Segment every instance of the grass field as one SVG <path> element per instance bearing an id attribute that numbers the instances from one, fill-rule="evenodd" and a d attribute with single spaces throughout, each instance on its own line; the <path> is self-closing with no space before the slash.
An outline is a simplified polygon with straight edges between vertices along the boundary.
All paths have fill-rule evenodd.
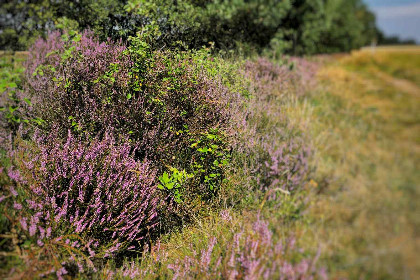
<path id="1" fill-rule="evenodd" d="M 419 277 L 420 267 L 418 252 L 420 248 L 419 231 L 419 165 L 420 83 L 420 48 L 381 48 L 373 52 L 369 49 L 358 51 L 327 64 L 320 71 L 318 76 L 322 86 L 319 91 L 311 94 L 308 100 L 312 109 L 311 132 L 314 144 L 317 148 L 316 164 L 320 181 L 328 183 L 319 187 L 319 194 L 313 198 L 310 214 L 314 221 L 309 230 L 313 242 L 322 246 L 324 262 L 328 265 L 332 276 L 371 279 L 415 279 Z"/>

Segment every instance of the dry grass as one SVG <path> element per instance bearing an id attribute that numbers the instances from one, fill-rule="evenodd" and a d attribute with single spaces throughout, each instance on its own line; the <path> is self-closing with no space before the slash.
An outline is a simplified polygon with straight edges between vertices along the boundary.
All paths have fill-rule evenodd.
<path id="1" fill-rule="evenodd" d="M 319 92 L 313 93 L 310 98 L 315 107 L 311 124 L 314 146 L 318 148 L 315 163 L 318 169 L 318 180 L 328 182 L 320 195 L 314 197 L 311 212 L 314 222 L 310 227 L 311 237 L 308 241 L 321 245 L 324 251 L 324 260 L 335 277 L 343 277 L 369 279 L 393 278 L 398 279 L 418 279 L 420 266 L 417 253 L 420 248 L 418 206 L 420 177 L 418 173 L 419 159 L 420 90 L 417 79 L 420 68 L 419 54 L 420 47 L 400 50 L 396 49 L 381 49 L 373 53 L 369 50 L 356 52 L 324 67 L 318 75 L 324 87 Z"/>

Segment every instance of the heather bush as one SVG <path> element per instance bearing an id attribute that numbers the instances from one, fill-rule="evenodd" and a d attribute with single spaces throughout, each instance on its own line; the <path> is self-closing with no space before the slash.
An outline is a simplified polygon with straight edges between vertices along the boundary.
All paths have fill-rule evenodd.
<path id="1" fill-rule="evenodd" d="M 143 37 L 132 38 L 129 47 L 109 41 L 104 43 L 97 41 L 90 32 L 80 34 L 74 33 L 52 33 L 47 41 L 40 40 L 31 48 L 26 70 L 24 88 L 33 105 L 33 114 L 44 120 L 43 131 L 49 131 L 53 126 L 58 129 L 58 137 L 64 138 L 69 130 L 83 139 L 101 138 L 110 133 L 118 142 L 128 141 L 135 152 L 134 156 L 136 160 L 149 160 L 161 177 L 175 169 L 193 175 L 175 190 L 163 187 L 162 191 L 171 194 L 176 201 L 191 201 L 196 198 L 207 200 L 213 198 L 225 178 L 224 174 L 229 161 L 230 114 L 229 107 L 229 91 L 218 79 L 209 79 L 204 69 L 195 66 L 195 56 L 189 52 L 152 51 Z"/>
<path id="2" fill-rule="evenodd" d="M 228 90 L 218 78 L 209 76 L 203 58 L 191 52 L 152 51 L 144 38 L 134 38 L 128 47 L 111 41 L 100 42 L 89 32 L 70 32 L 62 34 L 51 33 L 48 40 L 38 40 L 30 51 L 20 89 L 13 97 L 19 112 L 29 120 L 39 120 L 23 122 L 19 130 L 16 121 L 5 125 L 4 133 L 8 140 L 1 144 L 11 162 L 4 167 L 8 176 L 2 176 L 9 186 L 2 190 L 2 208 L 7 209 L 10 219 L 4 223 L 7 232 L 12 231 L 24 253 L 18 257 L 25 261 L 28 273 L 65 275 L 95 269 L 98 263 L 108 259 L 137 254 L 158 235 L 189 219 L 192 215 L 203 208 L 202 201 L 211 201 L 217 194 L 225 180 L 231 157 L 232 124 Z M 5 251 L 14 250 L 10 241 Z"/>
<path id="3" fill-rule="evenodd" d="M 281 196 L 299 191 L 309 178 L 307 159 L 310 153 L 301 130 L 292 123 L 283 109 L 294 98 L 299 98 L 312 80 L 313 70 L 297 58 L 278 64 L 265 59 L 232 62 L 210 55 L 211 49 L 196 51 L 156 51 L 147 43 L 148 38 L 141 35 L 130 39 L 129 45 L 111 41 L 101 42 L 88 32 L 50 33 L 48 40 L 38 40 L 30 51 L 24 75 L 12 98 L 22 122 L 7 122 L 3 131 L 8 140 L 1 144 L 10 162 L 2 165 L 5 171 L 1 179 L 5 186 L 1 189 L 2 206 L 10 218 L 4 225 L 14 231 L 15 242 L 6 242 L 9 252 L 17 245 L 23 252 L 20 256 L 28 268 L 25 273 L 64 275 L 91 272 L 100 267 L 109 259 L 114 259 L 120 266 L 122 258 L 146 254 L 154 240 L 163 233 L 170 232 L 220 203 L 239 206 L 238 201 L 249 202 L 249 196 L 260 206 L 267 200 L 282 201 Z M 256 227 L 254 234 L 235 234 L 237 249 L 230 248 L 220 259 L 214 259 L 213 246 L 218 246 L 219 237 L 212 238 L 208 249 L 171 263 L 165 274 L 182 278 L 204 277 L 225 278 L 233 277 L 250 278 L 276 277 L 284 270 L 289 279 L 310 277 L 317 273 L 307 262 L 281 262 L 284 253 L 274 250 L 283 242 L 260 236 Z M 118 277 L 160 274 L 152 266 L 145 271 L 127 263 L 115 270 Z M 297 76 L 296 71 L 300 66 L 308 70 L 304 76 Z"/>
<path id="4" fill-rule="evenodd" d="M 60 259 L 64 260 L 63 268 L 77 265 L 80 272 L 86 266 L 94 268 L 95 260 L 116 256 L 123 252 L 139 250 L 149 241 L 157 226 L 159 201 L 155 184 L 156 172 L 147 160 L 139 161 L 134 159 L 134 152 L 128 144 L 117 145 L 112 137 L 107 135 L 101 140 L 94 139 L 88 143 L 82 142 L 69 133 L 65 142 L 59 142 L 56 131 L 52 131 L 48 137 L 36 132 L 31 142 L 16 139 L 16 148 L 13 152 L 14 166 L 8 169 L 8 176 L 14 181 L 9 186 L 10 198 L 6 201 L 14 210 L 19 222 L 19 231 L 40 248 L 46 246 L 50 249 L 45 257 L 52 259 L 51 254 L 61 254 Z"/>
<path id="5" fill-rule="evenodd" d="M 104 128 L 111 125 L 116 116 L 112 114 L 110 103 L 118 98 L 111 100 L 112 96 L 123 94 L 128 86 L 127 80 L 129 79 L 127 63 L 127 58 L 120 54 L 126 49 L 122 45 L 111 43 L 99 43 L 90 32 L 81 34 L 71 33 L 62 35 L 58 32 L 53 32 L 46 41 L 40 39 L 31 47 L 26 64 L 25 78 L 23 87 L 27 98 L 31 99 L 34 114 L 45 120 L 45 131 L 55 125 L 65 137 L 68 129 L 94 134 L 104 133 Z M 119 66 L 120 64 L 124 71 L 120 71 Z M 116 101 L 124 102 L 124 99 Z"/>
<path id="6" fill-rule="evenodd" d="M 240 145 L 235 147 L 235 168 L 243 172 L 241 176 L 248 179 L 240 181 L 249 191 L 248 196 L 258 199 L 279 199 L 285 194 L 297 191 L 303 187 L 309 178 L 310 170 L 308 164 L 308 158 L 311 154 L 306 137 L 300 128 L 292 123 L 287 113 L 291 103 L 301 97 L 308 88 L 315 71 L 315 66 L 307 69 L 304 77 L 298 75 L 296 70 L 306 66 L 301 64 L 306 62 L 295 58 L 285 59 L 277 63 L 270 61 L 264 57 L 245 61 L 238 70 L 243 78 L 243 85 L 246 89 L 250 97 L 241 108 L 241 114 L 246 117 L 241 121 L 240 132 L 238 136 Z"/>
<path id="7" fill-rule="evenodd" d="M 269 158 L 260 168 L 260 176 L 258 181 L 260 186 L 263 190 L 272 189 L 276 186 L 280 187 L 283 191 L 292 191 L 302 186 L 303 185 L 309 170 L 308 161 L 308 157 L 310 154 L 310 150 L 301 143 L 296 140 L 295 142 L 290 142 L 277 149 L 273 149 L 271 145 L 266 145 L 266 151 L 268 152 Z"/>

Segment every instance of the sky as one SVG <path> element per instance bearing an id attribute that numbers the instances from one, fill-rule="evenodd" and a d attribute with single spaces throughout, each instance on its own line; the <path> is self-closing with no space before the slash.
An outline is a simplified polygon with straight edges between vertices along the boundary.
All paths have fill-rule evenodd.
<path id="1" fill-rule="evenodd" d="M 387 35 L 397 35 L 403 39 L 415 39 L 420 44 L 420 0 L 364 0 L 365 2 L 376 15 L 379 28 Z"/>

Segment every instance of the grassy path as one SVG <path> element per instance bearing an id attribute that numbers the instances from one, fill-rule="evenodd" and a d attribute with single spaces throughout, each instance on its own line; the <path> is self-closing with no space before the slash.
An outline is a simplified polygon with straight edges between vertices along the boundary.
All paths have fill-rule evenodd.
<path id="1" fill-rule="evenodd" d="M 419 199 L 419 178 L 420 96 L 419 74 L 420 68 L 420 48 L 402 50 L 394 49 L 381 49 L 373 53 L 368 50 L 356 52 L 327 64 L 318 74 L 323 88 L 309 98 L 313 110 L 310 128 L 314 146 L 318 148 L 316 158 L 319 195 L 313 198 L 310 215 L 317 221 L 310 226 L 311 240 L 315 244 L 320 244 L 324 254 L 324 261 L 334 277 L 342 277 L 376 279 L 419 279 L 420 265 L 418 255 L 420 247 L 419 229 L 420 219 L 418 203 Z"/>

